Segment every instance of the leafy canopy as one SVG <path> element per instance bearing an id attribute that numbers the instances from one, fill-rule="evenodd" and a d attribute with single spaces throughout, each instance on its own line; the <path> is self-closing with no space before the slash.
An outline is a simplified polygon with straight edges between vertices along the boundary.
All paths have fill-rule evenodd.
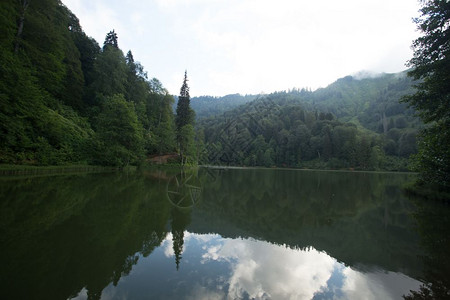
<path id="1" fill-rule="evenodd" d="M 405 101 L 418 110 L 421 117 L 429 126 L 422 134 L 422 140 L 419 144 L 419 154 L 415 157 L 416 170 L 420 172 L 419 184 L 437 185 L 439 189 L 450 190 L 450 69 L 450 2 L 446 0 L 422 0 L 421 16 L 414 20 L 423 35 L 413 42 L 414 56 L 408 63 L 414 69 L 408 74 L 421 82 L 417 86 L 417 92 L 411 96 L 405 97 Z"/>

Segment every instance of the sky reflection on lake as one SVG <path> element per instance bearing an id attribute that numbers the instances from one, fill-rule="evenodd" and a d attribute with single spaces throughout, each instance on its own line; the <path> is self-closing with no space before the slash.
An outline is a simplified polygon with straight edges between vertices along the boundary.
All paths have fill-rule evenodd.
<path id="1" fill-rule="evenodd" d="M 195 234 L 185 231 L 184 236 L 184 244 L 179 271 L 175 267 L 175 254 L 173 248 L 172 234 L 170 232 L 161 245 L 148 257 L 139 257 L 139 261 L 128 276 L 122 277 L 116 287 L 112 283 L 102 292 L 102 299 L 142 299 L 146 298 L 183 299 L 398 299 L 412 289 L 419 289 L 420 282 L 400 273 L 389 272 L 381 270 L 368 270 L 362 266 L 363 271 L 348 267 L 330 256 L 311 247 L 306 249 L 295 249 L 252 239 L 236 239 L 224 238 L 216 234 Z M 86 294 L 82 291 L 76 299 L 85 299 Z M 164 273 L 164 278 L 159 276 Z"/>
<path id="2" fill-rule="evenodd" d="M 8 179 L 0 182 L 0 191 L 3 196 L 1 214 L 1 285 L 4 299 L 397 299 L 419 289 L 421 281 L 440 289 L 436 282 L 449 287 L 445 280 L 448 270 L 446 247 L 449 212 L 441 207 L 418 206 L 403 195 L 400 187 L 409 177 L 405 174 L 350 173 L 252 169 L 218 172 L 209 177 L 204 173 L 180 175 L 179 179 L 193 178 L 194 186 L 201 186 L 201 198 L 191 207 L 178 207 L 166 197 L 173 173 L 101 174 Z"/>

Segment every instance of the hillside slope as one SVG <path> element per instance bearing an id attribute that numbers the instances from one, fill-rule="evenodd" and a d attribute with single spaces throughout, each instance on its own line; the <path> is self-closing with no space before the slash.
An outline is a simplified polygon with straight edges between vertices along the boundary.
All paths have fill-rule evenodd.
<path id="1" fill-rule="evenodd" d="M 16 164 L 51 165 L 77 163 L 87 163 L 118 166 L 140 163 L 146 155 L 175 151 L 175 131 L 171 107 L 173 99 L 157 79 L 148 79 L 142 65 L 134 60 L 131 50 L 125 56 L 118 44 L 118 37 L 114 30 L 107 34 L 102 48 L 95 40 L 84 33 L 77 17 L 58 0 L 36 1 L 0 1 L 0 113 L 0 163 Z"/>
<path id="2" fill-rule="evenodd" d="M 254 100 L 214 117 L 199 119 L 199 127 L 203 132 L 208 155 L 202 158 L 205 163 L 233 165 L 338 168 L 406 170 L 406 158 L 416 152 L 416 133 L 421 124 L 412 111 L 399 101 L 401 97 L 412 90 L 412 83 L 403 73 L 398 74 L 385 74 L 375 78 L 356 79 L 350 76 L 338 80 L 326 88 L 312 92 L 303 89 L 258 96 Z"/>

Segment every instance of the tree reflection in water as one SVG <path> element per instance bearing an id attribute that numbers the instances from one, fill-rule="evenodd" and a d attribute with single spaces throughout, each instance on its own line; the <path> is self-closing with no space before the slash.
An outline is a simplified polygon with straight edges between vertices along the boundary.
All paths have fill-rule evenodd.
<path id="1" fill-rule="evenodd" d="M 184 237 L 184 232 L 189 224 L 190 222 L 190 212 L 182 211 L 177 208 L 172 208 L 171 214 L 172 218 L 171 226 L 172 230 L 173 246 L 173 250 L 175 254 L 176 269 L 179 270 L 181 260 L 182 256 L 181 255 L 183 251 Z"/>
<path id="2" fill-rule="evenodd" d="M 446 204 L 432 202 L 421 199 L 416 199 L 417 209 L 415 214 L 415 218 L 417 222 L 417 229 L 421 238 L 421 244 L 426 253 L 422 256 L 425 268 L 423 278 L 425 282 L 421 287 L 419 291 L 412 291 L 403 297 L 408 300 L 421 299 L 450 299 L 450 257 L 449 253 L 450 245 L 450 207 Z"/>
<path id="3" fill-rule="evenodd" d="M 0 286 L 4 299 L 65 299 L 73 297 L 83 290 L 87 291 L 88 299 L 99 299 L 104 288 L 110 283 L 116 284 L 122 276 L 128 274 L 137 262 L 138 253 L 146 258 L 164 240 L 168 233 L 166 226 L 170 218 L 171 207 L 165 196 L 165 185 L 164 176 L 146 173 L 142 174 L 102 174 L 36 177 L 32 178 L 1 178 L 0 183 L 1 207 L 0 211 L 1 249 L 0 262 L 2 266 L 0 273 Z"/>
<path id="4" fill-rule="evenodd" d="M 343 291 L 352 289 L 347 283 L 388 286 L 394 277 L 404 283 L 417 277 L 434 283 L 448 267 L 446 252 L 437 252 L 439 243 L 448 246 L 448 240 L 440 238 L 449 223 L 434 224 L 433 209 L 418 211 L 424 224 L 419 224 L 433 254 L 424 265 L 437 266 L 424 275 L 416 256 L 421 254 L 410 214 L 416 208 L 402 195 L 400 187 L 409 175 L 389 174 L 314 172 L 279 170 L 221 170 L 213 173 L 201 169 L 180 174 L 176 171 L 145 171 L 134 174 L 104 174 L 5 179 L 0 180 L 0 228 L 1 256 L 0 286 L 6 299 L 65 299 L 75 297 L 97 299 L 112 291 L 142 297 L 137 291 L 153 292 L 160 296 L 183 297 L 171 290 L 175 286 L 181 287 L 177 292 L 188 292 L 189 284 L 216 283 L 234 295 L 240 295 L 241 288 L 254 295 L 259 295 L 258 287 L 251 284 L 253 278 L 276 294 L 277 274 L 296 269 L 291 278 L 302 278 L 314 288 L 340 286 Z M 307 275 L 307 269 L 320 278 L 320 282 L 313 282 Z M 326 274 L 311 263 L 324 261 Z M 447 285 L 447 278 L 440 278 L 442 285 Z M 199 298 L 205 290 L 197 289 Z"/>

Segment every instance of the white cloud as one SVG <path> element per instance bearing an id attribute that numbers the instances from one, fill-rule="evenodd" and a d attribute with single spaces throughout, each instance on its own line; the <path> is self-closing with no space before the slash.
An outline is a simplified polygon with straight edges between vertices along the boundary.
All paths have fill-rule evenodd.
<path id="1" fill-rule="evenodd" d="M 210 94 L 219 95 L 236 92 L 247 93 L 269 92 L 292 87 L 314 87 L 324 86 L 338 78 L 364 69 L 379 72 L 396 72 L 405 69 L 404 63 L 412 56 L 411 42 L 417 35 L 411 18 L 417 16 L 418 2 L 409 0 L 371 0 L 315 1 L 281 0 L 277 1 L 259 0 L 166 0 L 144 1 L 114 1 L 62 0 L 78 16 L 86 32 L 102 43 L 106 33 L 113 28 L 118 32 L 120 45 L 124 52 L 131 50 L 152 76 L 159 78 L 171 93 L 177 94 L 181 84 L 184 70 L 188 69 L 192 95 Z"/>
<path id="2" fill-rule="evenodd" d="M 306 251 L 299 251 L 263 242 L 251 240 L 231 240 L 225 239 L 222 245 L 214 245 L 208 248 L 203 258 L 228 261 L 232 266 L 232 274 L 228 281 L 229 283 L 228 298 L 243 298 L 247 293 L 251 299 L 262 299 L 266 298 L 279 299 L 311 299 L 313 295 L 326 285 L 336 264 L 335 260 L 329 256 L 313 249 Z"/>
<path id="3" fill-rule="evenodd" d="M 88 299 L 87 290 L 84 286 L 81 291 L 80 291 L 76 297 L 70 299 L 73 300 L 84 300 Z"/>
<path id="4" fill-rule="evenodd" d="M 306 251 L 299 251 L 265 242 L 245 239 L 225 239 L 216 234 L 202 235 L 185 232 L 184 246 L 186 251 L 192 241 L 202 244 L 200 263 L 205 264 L 215 261 L 229 262 L 231 270 L 231 277 L 218 280 L 223 282 L 223 286 L 229 285 L 227 294 L 229 298 L 243 298 L 247 293 L 251 299 L 263 299 L 267 297 L 274 299 L 311 299 L 314 294 L 327 286 L 327 282 L 338 263 L 331 257 L 312 248 Z M 223 296 L 221 289 L 209 290 L 205 287 L 197 286 L 191 292 L 192 298 L 201 299 L 200 295 L 216 298 Z M 169 233 L 161 246 L 166 257 L 173 257 L 172 235 Z"/>
<path id="5" fill-rule="evenodd" d="M 187 300 L 219 300 L 226 299 L 226 295 L 221 291 L 219 290 L 213 291 L 206 288 L 197 284 L 198 285 L 195 285 L 190 294 L 186 295 L 185 298 Z"/>
<path id="6" fill-rule="evenodd" d="M 420 282 L 400 273 L 389 272 L 381 270 L 376 271 L 362 272 L 344 266 L 328 255 L 313 248 L 305 250 L 296 250 L 260 241 L 244 239 L 224 239 L 216 235 L 209 235 L 205 236 L 193 234 L 191 238 L 205 242 L 202 248 L 204 252 L 201 257 L 202 264 L 214 261 L 229 262 L 231 269 L 230 277 L 226 281 L 229 285 L 227 296 L 234 299 L 242 298 L 246 295 L 253 299 L 312 299 L 314 295 L 323 292 L 331 291 L 336 299 L 342 294 L 344 299 L 397 299 L 410 290 L 419 288 Z M 328 284 L 333 272 L 338 277 L 344 278 L 342 285 Z M 200 290 L 208 295 L 209 291 L 204 287 Z"/>
<path id="7" fill-rule="evenodd" d="M 173 248 L 173 238 L 172 233 L 168 233 L 164 241 L 162 242 L 161 247 L 164 249 L 163 252 L 166 257 L 173 257 L 175 254 Z"/>
<path id="8" fill-rule="evenodd" d="M 400 299 L 404 294 L 409 292 L 409 290 L 418 290 L 420 286 L 420 282 L 402 274 L 390 272 L 385 272 L 381 271 L 377 272 L 361 273 L 348 267 L 343 270 L 345 278 L 344 284 L 342 290 L 345 299 L 365 299 L 369 300 L 374 299 Z"/>
<path id="9" fill-rule="evenodd" d="M 184 259 L 189 258 L 189 267 L 183 268 L 187 273 L 173 273 L 173 235 L 168 233 L 159 250 L 154 252 L 155 258 L 148 257 L 141 260 L 129 275 L 121 278 L 117 287 L 111 284 L 102 291 L 102 299 L 113 299 L 130 295 L 132 290 L 149 289 L 154 287 L 146 279 L 155 270 L 164 273 L 161 267 L 165 264 L 158 255 L 159 251 L 170 260 L 170 270 L 163 281 L 170 282 L 169 290 L 174 282 L 179 282 L 189 288 L 183 291 L 183 297 L 187 299 L 241 299 L 245 298 L 256 299 L 312 299 L 316 296 L 333 295 L 333 299 L 399 299 L 402 295 L 419 288 L 420 282 L 402 274 L 382 270 L 363 272 L 345 266 L 330 256 L 313 248 L 298 250 L 251 239 L 228 239 L 216 234 L 195 234 L 184 231 Z M 87 292 L 84 288 L 75 299 L 85 299 Z M 211 273 L 207 271 L 204 275 L 196 276 L 202 270 L 217 270 Z M 155 259 L 162 262 L 161 266 L 155 268 Z M 163 286 L 157 288 L 167 288 Z"/>

